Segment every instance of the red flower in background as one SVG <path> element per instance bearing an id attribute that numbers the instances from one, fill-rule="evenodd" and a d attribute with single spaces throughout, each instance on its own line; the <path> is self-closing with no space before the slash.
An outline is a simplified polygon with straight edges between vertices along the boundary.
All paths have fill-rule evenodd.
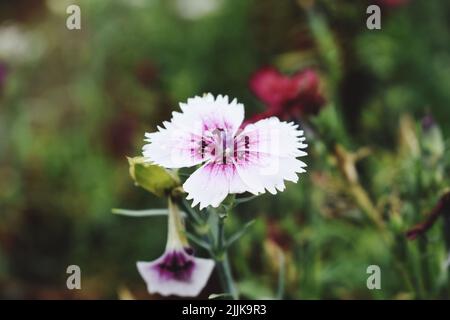
<path id="1" fill-rule="evenodd" d="M 286 119 L 318 113 L 326 101 L 319 91 L 319 79 L 318 75 L 314 70 L 308 69 L 298 72 L 291 76 L 283 75 L 279 71 L 272 67 L 266 67 L 257 71 L 250 79 L 250 87 L 254 94 L 267 105 L 267 110 L 254 116 L 249 122 L 254 122 L 267 117 L 276 116 L 282 119 Z"/>

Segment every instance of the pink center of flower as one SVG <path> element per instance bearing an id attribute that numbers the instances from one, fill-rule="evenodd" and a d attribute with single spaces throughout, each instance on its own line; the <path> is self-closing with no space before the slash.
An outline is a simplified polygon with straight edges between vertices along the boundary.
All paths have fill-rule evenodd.
<path id="1" fill-rule="evenodd" d="M 215 164 L 219 164 L 230 165 L 234 162 L 238 162 L 247 161 L 248 159 L 250 143 L 250 139 L 248 136 L 238 135 L 233 136 L 228 129 L 220 128 L 214 128 L 216 129 L 205 130 L 202 135 L 201 139 L 199 139 L 198 147 L 191 148 L 191 152 L 192 156 L 200 156 L 202 160 L 206 161 L 208 160 Z M 191 142 L 195 142 L 195 138 L 192 138 Z"/>
<path id="2" fill-rule="evenodd" d="M 153 267 L 159 272 L 159 276 L 164 279 L 173 279 L 182 281 L 186 281 L 190 279 L 195 266 L 194 260 L 186 253 L 181 251 L 174 251 L 166 254 L 162 261 Z"/>

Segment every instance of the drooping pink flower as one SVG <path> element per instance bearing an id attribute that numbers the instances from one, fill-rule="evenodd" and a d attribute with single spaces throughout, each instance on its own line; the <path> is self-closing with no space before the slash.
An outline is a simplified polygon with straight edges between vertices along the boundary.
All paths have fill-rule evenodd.
<path id="1" fill-rule="evenodd" d="M 205 286 L 209 278 L 214 267 L 214 261 L 210 259 L 198 258 L 194 257 L 184 234 L 184 225 L 178 208 L 169 197 L 168 238 L 164 254 L 156 260 L 149 262 L 137 262 L 137 269 L 147 285 L 147 289 L 150 294 L 157 293 L 164 296 L 173 295 L 188 297 L 194 297 L 198 295 Z"/>
<path id="2" fill-rule="evenodd" d="M 313 69 L 308 69 L 298 72 L 291 76 L 282 75 L 279 71 L 272 67 L 266 67 L 257 71 L 250 79 L 250 88 L 256 96 L 266 104 L 267 108 L 265 112 L 256 115 L 249 121 L 252 122 L 271 116 L 276 116 L 285 119 L 313 114 L 317 114 L 326 101 L 319 90 L 319 78 L 317 73 Z"/>
<path id="3" fill-rule="evenodd" d="M 180 103 L 182 112 L 173 112 L 171 122 L 164 122 L 165 128 L 159 127 L 159 131 L 145 134 L 147 143 L 143 149 L 143 156 L 148 161 L 169 168 L 191 167 L 202 164 L 186 181 L 182 186 L 188 194 L 188 199 L 193 199 L 193 206 L 200 204 L 201 209 L 209 206 L 218 207 L 228 194 L 248 192 L 255 194 L 263 193 L 267 190 L 273 194 L 285 189 L 284 180 L 298 182 L 297 173 L 305 172 L 306 164 L 296 158 L 307 155 L 302 149 L 308 147 L 304 142 L 303 131 L 298 129 L 298 125 L 280 121 L 276 116 L 247 125 L 244 129 L 240 128 L 244 118 L 244 106 L 235 100 L 229 102 L 228 97 L 219 95 L 216 99 L 210 93 L 202 97 L 189 98 L 187 103 Z"/>

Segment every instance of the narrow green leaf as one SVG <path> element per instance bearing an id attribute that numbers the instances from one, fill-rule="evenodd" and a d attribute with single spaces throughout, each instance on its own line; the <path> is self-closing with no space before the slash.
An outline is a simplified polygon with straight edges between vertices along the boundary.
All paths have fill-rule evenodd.
<path id="1" fill-rule="evenodd" d="M 256 300 L 261 299 L 274 299 L 274 294 L 272 288 L 268 287 L 267 283 L 263 281 L 259 281 L 256 279 L 248 279 L 237 282 L 237 287 L 239 288 L 239 292 L 242 296 L 246 296 L 248 299 L 252 299 Z"/>
<path id="2" fill-rule="evenodd" d="M 218 238 L 219 231 L 218 228 L 219 220 L 219 216 L 215 208 L 213 208 L 210 206 L 209 206 L 206 211 L 207 213 L 207 223 L 210 227 L 210 230 L 212 238 L 217 242 Z"/>
<path id="3" fill-rule="evenodd" d="M 231 236 L 230 237 L 227 242 L 226 247 L 228 247 L 230 246 L 241 237 L 243 236 L 248 229 L 255 221 L 256 220 L 251 220 L 242 227 L 242 229 L 241 229 Z"/>
<path id="4" fill-rule="evenodd" d="M 228 293 L 220 293 L 218 294 L 210 294 L 208 297 L 208 299 L 213 300 L 227 299 L 231 299 L 233 297 Z"/>
<path id="5" fill-rule="evenodd" d="M 193 234 L 188 232 L 186 232 L 186 237 L 194 243 L 201 247 L 210 252 L 212 249 L 210 244 Z"/>
<path id="6" fill-rule="evenodd" d="M 133 217 L 138 217 L 157 216 L 168 215 L 168 209 L 157 209 L 137 210 L 133 210 L 125 209 L 116 208 L 112 209 L 112 214 L 115 214 Z"/>
<path id="7" fill-rule="evenodd" d="M 253 196 L 238 198 L 236 198 L 234 204 L 236 206 L 240 204 L 245 203 L 254 199 L 258 197 L 260 195 L 251 195 Z"/>
<path id="8" fill-rule="evenodd" d="M 185 208 L 189 214 L 195 221 L 198 225 L 205 225 L 205 220 L 201 218 L 199 214 L 197 213 L 195 209 L 192 208 L 188 201 L 184 198 L 183 197 L 182 203 Z"/>
<path id="9" fill-rule="evenodd" d="M 115 214 L 133 217 L 138 217 L 159 216 L 163 216 L 168 215 L 169 211 L 165 208 L 161 209 L 151 209 L 137 210 L 125 209 L 117 208 L 113 208 L 111 213 Z M 184 211 L 180 211 L 181 216 L 184 218 L 187 216 L 185 212 Z"/>

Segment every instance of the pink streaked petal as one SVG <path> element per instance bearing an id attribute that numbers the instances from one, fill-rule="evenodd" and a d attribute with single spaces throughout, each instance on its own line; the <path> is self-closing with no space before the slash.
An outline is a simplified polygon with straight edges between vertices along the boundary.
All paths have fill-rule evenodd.
<path id="1" fill-rule="evenodd" d="M 287 156 L 300 157 L 308 155 L 304 150 L 308 145 L 304 143 L 305 139 L 303 130 L 299 130 L 299 125 L 282 121 L 275 117 L 271 117 L 246 126 L 242 132 L 237 136 L 238 146 L 238 150 L 245 150 L 245 137 L 248 137 L 249 141 L 248 149 L 251 153 L 272 155 L 279 157 Z"/>
<path id="2" fill-rule="evenodd" d="M 210 93 L 202 97 L 189 98 L 186 104 L 180 103 L 182 112 L 173 112 L 171 122 L 164 121 L 164 128 L 158 127 L 159 131 L 154 133 L 146 133 L 146 141 L 149 142 L 143 149 L 143 155 L 150 162 L 169 168 L 173 168 L 190 167 L 210 159 L 212 150 L 214 149 L 214 133 L 216 129 L 225 130 L 229 136 L 233 136 L 242 123 L 244 116 L 244 109 L 242 104 L 237 103 L 236 99 L 230 102 L 228 101 L 228 97 L 219 95 L 215 99 Z"/>
<path id="3" fill-rule="evenodd" d="M 137 262 L 137 267 L 140 274 L 146 283 L 148 292 L 152 295 L 156 293 L 164 296 L 173 295 L 188 297 L 193 297 L 198 296 L 201 291 L 205 286 L 209 278 L 214 267 L 214 261 L 209 259 L 196 258 L 187 254 L 183 251 L 177 252 L 165 252 L 165 254 L 156 260 L 149 262 Z M 178 276 L 166 271 L 161 271 L 161 265 L 169 258 L 169 255 L 179 254 L 178 261 L 189 262 L 189 268 L 183 276 Z"/>
<path id="4" fill-rule="evenodd" d="M 200 210 L 210 205 L 217 208 L 229 193 L 241 193 L 246 191 L 245 185 L 238 174 L 233 163 L 228 164 L 214 163 L 207 163 L 192 174 L 183 185 L 183 189 L 188 193 L 187 199 L 193 200 L 193 207 L 200 203 Z"/>
<path id="5" fill-rule="evenodd" d="M 201 134 L 202 136 L 201 130 L 196 130 L 195 126 L 191 127 L 189 131 L 175 126 L 166 122 L 166 126 L 169 129 L 160 128 L 157 132 L 145 134 L 145 141 L 150 142 L 143 147 L 143 155 L 147 161 L 160 165 L 167 168 L 173 168 L 190 167 L 200 163 L 206 160 L 206 154 L 202 155 L 200 151 L 202 141 Z"/>
<path id="6" fill-rule="evenodd" d="M 215 98 L 210 92 L 202 97 L 197 96 L 193 98 L 188 99 L 186 103 L 180 103 L 180 107 L 183 112 L 182 115 L 186 118 L 183 122 L 188 124 L 194 122 L 202 122 L 204 130 L 213 130 L 218 128 L 225 129 L 231 134 L 233 134 L 238 130 L 242 123 L 244 118 L 244 106 L 235 99 L 230 102 L 228 96 L 219 95 Z"/>
<path id="7" fill-rule="evenodd" d="M 307 154 L 303 149 L 308 146 L 304 143 L 303 130 L 298 130 L 298 126 L 292 123 L 282 122 L 275 118 L 268 118 L 248 126 L 239 134 L 238 141 L 238 153 L 242 156 L 235 160 L 236 168 L 239 175 L 246 186 L 247 191 L 257 194 L 262 193 L 266 190 L 274 194 L 278 191 L 284 191 L 284 180 L 295 182 L 299 181 L 297 174 L 305 172 L 306 164 L 296 158 Z M 245 137 L 249 137 L 247 146 L 241 141 L 245 141 Z"/>
<path id="8" fill-rule="evenodd" d="M 260 155 L 257 159 L 251 160 L 249 162 L 236 165 L 237 171 L 242 180 L 243 181 L 248 192 L 255 194 L 265 193 L 266 190 L 275 195 L 279 191 L 284 191 L 285 187 L 284 180 L 296 183 L 298 181 L 298 177 L 297 173 L 301 173 L 306 172 L 305 168 L 306 164 L 296 158 L 290 157 L 284 157 L 276 158 L 272 156 L 267 156 Z"/>

